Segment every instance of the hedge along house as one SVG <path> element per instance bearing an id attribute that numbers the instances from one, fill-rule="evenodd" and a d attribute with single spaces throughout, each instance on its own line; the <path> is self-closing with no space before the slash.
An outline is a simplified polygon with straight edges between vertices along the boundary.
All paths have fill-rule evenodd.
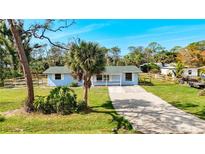
<path id="1" fill-rule="evenodd" d="M 134 66 L 106 66 L 104 71 L 100 74 L 95 74 L 97 75 L 92 76 L 91 80 L 93 86 L 97 86 L 120 85 L 118 86 L 127 85 L 138 85 L 139 73 L 141 72 L 140 69 Z M 48 84 L 48 86 L 63 86 L 68 85 L 72 82 L 77 82 L 72 76 L 71 74 L 71 70 L 68 69 L 70 68 L 59 66 L 54 66 L 56 67 L 51 67 L 47 69 L 44 73 L 45 74 L 47 74 Z M 83 82 L 78 82 L 78 84 L 81 85 L 82 83 Z"/>

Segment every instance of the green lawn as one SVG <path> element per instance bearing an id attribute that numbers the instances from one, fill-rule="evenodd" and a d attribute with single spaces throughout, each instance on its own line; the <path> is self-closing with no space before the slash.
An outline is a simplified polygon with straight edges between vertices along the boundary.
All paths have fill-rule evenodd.
<path id="1" fill-rule="evenodd" d="M 26 98 L 26 92 L 27 92 L 25 88 L 11 88 L 13 89 L 5 88 L 0 88 L 0 112 L 8 111 L 9 110 L 13 110 L 19 108 L 23 105 L 23 102 Z M 41 87 L 43 88 L 36 88 L 34 89 L 35 93 L 35 95 L 47 95 L 49 92 L 51 88 L 47 87 L 45 88 Z"/>
<path id="2" fill-rule="evenodd" d="M 184 111 L 195 115 L 199 117 L 200 118 L 205 119 L 205 96 L 199 96 L 196 94 L 200 91 L 197 89 L 188 87 L 187 85 L 181 85 L 166 81 L 162 81 L 154 79 L 152 79 L 153 86 L 142 86 L 143 88 L 152 93 L 160 97 L 164 100 L 178 108 L 184 110 Z"/>
<path id="3" fill-rule="evenodd" d="M 51 114 L 53 115 L 44 115 L 36 113 L 28 114 L 20 114 L 9 116 L 7 116 L 5 121 L 0 123 L 0 133 L 81 133 L 112 133 L 112 129 L 116 127 L 118 123 L 117 121 L 113 121 L 113 117 L 118 117 L 118 116 L 113 108 L 110 100 L 108 95 L 108 91 L 106 87 L 96 87 L 90 89 L 89 105 L 92 110 L 90 113 L 73 114 L 62 116 L 64 115 Z M 4 112 L 9 110 L 13 110 L 22 107 L 22 103 L 26 95 L 26 91 L 25 87 L 20 89 L 0 89 L 0 112 Z M 36 95 L 47 95 L 51 88 L 35 88 Z M 78 99 L 82 99 L 82 93 L 83 89 L 80 87 L 74 89 L 78 97 Z M 120 129 L 118 133 L 134 133 L 134 131 L 130 130 Z"/>

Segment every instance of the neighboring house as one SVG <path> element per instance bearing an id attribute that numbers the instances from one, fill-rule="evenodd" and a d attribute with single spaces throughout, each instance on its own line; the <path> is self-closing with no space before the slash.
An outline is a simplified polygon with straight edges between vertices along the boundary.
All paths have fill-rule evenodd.
<path id="1" fill-rule="evenodd" d="M 175 73 L 176 70 L 175 64 L 176 65 L 175 63 L 167 64 L 162 65 L 161 63 L 157 63 L 157 64 L 160 68 L 160 71 L 162 75 L 171 75 L 173 78 L 175 75 L 174 71 Z"/>
<path id="2" fill-rule="evenodd" d="M 104 71 L 100 74 L 95 74 L 97 75 L 92 76 L 91 80 L 93 86 L 98 86 L 117 85 L 138 85 L 139 72 L 140 73 L 141 72 L 140 69 L 135 66 L 106 66 Z M 70 83 L 74 81 L 77 82 L 72 76 L 70 71 L 69 68 L 60 66 L 54 66 L 56 67 L 51 67 L 47 69 L 44 73 L 45 74 L 47 74 L 48 82 L 48 86 L 58 86 L 69 85 Z M 82 82 L 79 82 L 79 84 L 82 84 Z"/>
<path id="3" fill-rule="evenodd" d="M 185 68 L 184 67 L 182 76 L 188 77 L 186 76 L 193 77 L 199 76 L 199 71 L 198 73 L 199 68 Z"/>
<path id="4" fill-rule="evenodd" d="M 205 66 L 201 66 L 203 67 L 199 67 L 198 73 L 199 71 L 199 76 L 204 79 L 205 79 Z M 204 54 L 205 56 L 205 53 Z"/>
<path id="5" fill-rule="evenodd" d="M 162 75 L 169 75 L 169 74 L 174 77 L 174 73 L 176 70 L 177 69 L 173 66 L 164 66 L 166 67 L 161 67 L 160 70 Z"/>
<path id="6" fill-rule="evenodd" d="M 199 70 L 198 72 L 199 68 L 187 68 L 189 67 L 183 69 L 183 71 L 182 76 L 187 77 L 194 77 L 199 76 Z M 170 67 L 164 67 L 160 68 L 161 72 L 161 74 L 165 75 L 172 74 L 170 75 L 174 76 L 174 72 L 176 72 L 176 67 L 172 66 L 168 66 Z"/>

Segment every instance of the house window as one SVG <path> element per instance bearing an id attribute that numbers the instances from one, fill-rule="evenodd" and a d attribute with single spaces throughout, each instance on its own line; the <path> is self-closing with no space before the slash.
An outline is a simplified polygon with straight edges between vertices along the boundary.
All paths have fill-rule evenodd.
<path id="1" fill-rule="evenodd" d="M 55 80 L 61 80 L 61 74 L 55 74 Z"/>
<path id="2" fill-rule="evenodd" d="M 102 75 L 96 75 L 96 80 L 98 81 L 102 81 Z"/>
<path id="3" fill-rule="evenodd" d="M 125 73 L 125 80 L 128 81 L 132 81 L 132 73 Z"/>
<path id="4" fill-rule="evenodd" d="M 103 77 L 104 81 L 109 81 L 109 75 L 104 75 Z"/>
<path id="5" fill-rule="evenodd" d="M 192 70 L 188 70 L 188 74 L 191 75 L 192 74 Z"/>

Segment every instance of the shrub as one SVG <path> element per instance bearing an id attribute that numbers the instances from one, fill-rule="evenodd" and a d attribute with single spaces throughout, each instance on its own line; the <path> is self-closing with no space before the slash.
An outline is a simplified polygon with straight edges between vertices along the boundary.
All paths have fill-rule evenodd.
<path id="1" fill-rule="evenodd" d="M 86 110 L 87 108 L 85 101 L 82 101 L 82 100 L 78 102 L 76 110 L 77 112 L 81 112 Z"/>
<path id="2" fill-rule="evenodd" d="M 142 72 L 146 73 L 149 72 L 150 68 L 149 69 L 148 64 L 144 64 L 146 65 L 143 65 L 140 67 L 142 71 Z"/>
<path id="3" fill-rule="evenodd" d="M 149 69 L 155 69 L 159 70 L 160 68 L 157 64 L 151 63 L 147 65 L 151 68 Z"/>
<path id="4" fill-rule="evenodd" d="M 51 114 L 49 113 L 55 112 L 55 111 L 52 106 L 51 103 L 50 105 L 46 99 L 48 98 L 45 96 L 36 96 L 34 103 L 34 107 L 36 111 L 46 114 Z"/>
<path id="5" fill-rule="evenodd" d="M 5 121 L 5 117 L 1 115 L 0 116 L 0 122 L 1 122 Z"/>
<path id="6" fill-rule="evenodd" d="M 141 67 L 142 72 L 148 73 L 146 72 L 159 73 L 160 71 L 160 67 L 153 63 L 148 63 L 150 64 L 145 64 L 142 66 Z"/>
<path id="7" fill-rule="evenodd" d="M 184 71 L 184 69 L 183 71 L 184 65 L 180 62 L 178 62 L 176 66 L 175 76 L 178 78 L 181 78 Z"/>
<path id="8" fill-rule="evenodd" d="M 69 87 L 78 87 L 78 83 L 76 82 L 71 82 L 69 85 Z"/>
<path id="9" fill-rule="evenodd" d="M 73 90 L 67 87 L 63 86 L 64 87 L 57 87 L 50 91 L 50 93 L 48 96 L 48 97 L 39 96 L 35 99 L 34 106 L 36 111 L 46 114 L 55 113 L 64 114 L 62 115 L 69 114 L 75 111 L 77 106 L 76 99 L 76 95 Z"/>
<path id="10" fill-rule="evenodd" d="M 52 105 L 56 111 L 57 113 L 66 114 L 72 113 L 75 110 L 76 106 L 76 95 L 73 90 L 69 88 L 64 86 L 65 87 L 58 87 L 54 89 L 50 92 L 50 94 L 47 98 L 48 103 Z"/>
<path id="11" fill-rule="evenodd" d="M 113 121 L 116 121 L 117 123 L 117 127 L 112 129 L 113 133 L 116 133 L 117 134 L 119 129 L 132 130 L 133 128 L 131 124 L 129 123 L 130 122 L 123 117 L 121 116 L 113 116 Z"/>
<path id="12" fill-rule="evenodd" d="M 151 73 L 155 74 L 160 72 L 158 69 L 154 68 L 150 70 L 150 74 Z"/>
<path id="13" fill-rule="evenodd" d="M 205 96 L 205 89 L 201 90 L 198 92 L 198 96 Z"/>

